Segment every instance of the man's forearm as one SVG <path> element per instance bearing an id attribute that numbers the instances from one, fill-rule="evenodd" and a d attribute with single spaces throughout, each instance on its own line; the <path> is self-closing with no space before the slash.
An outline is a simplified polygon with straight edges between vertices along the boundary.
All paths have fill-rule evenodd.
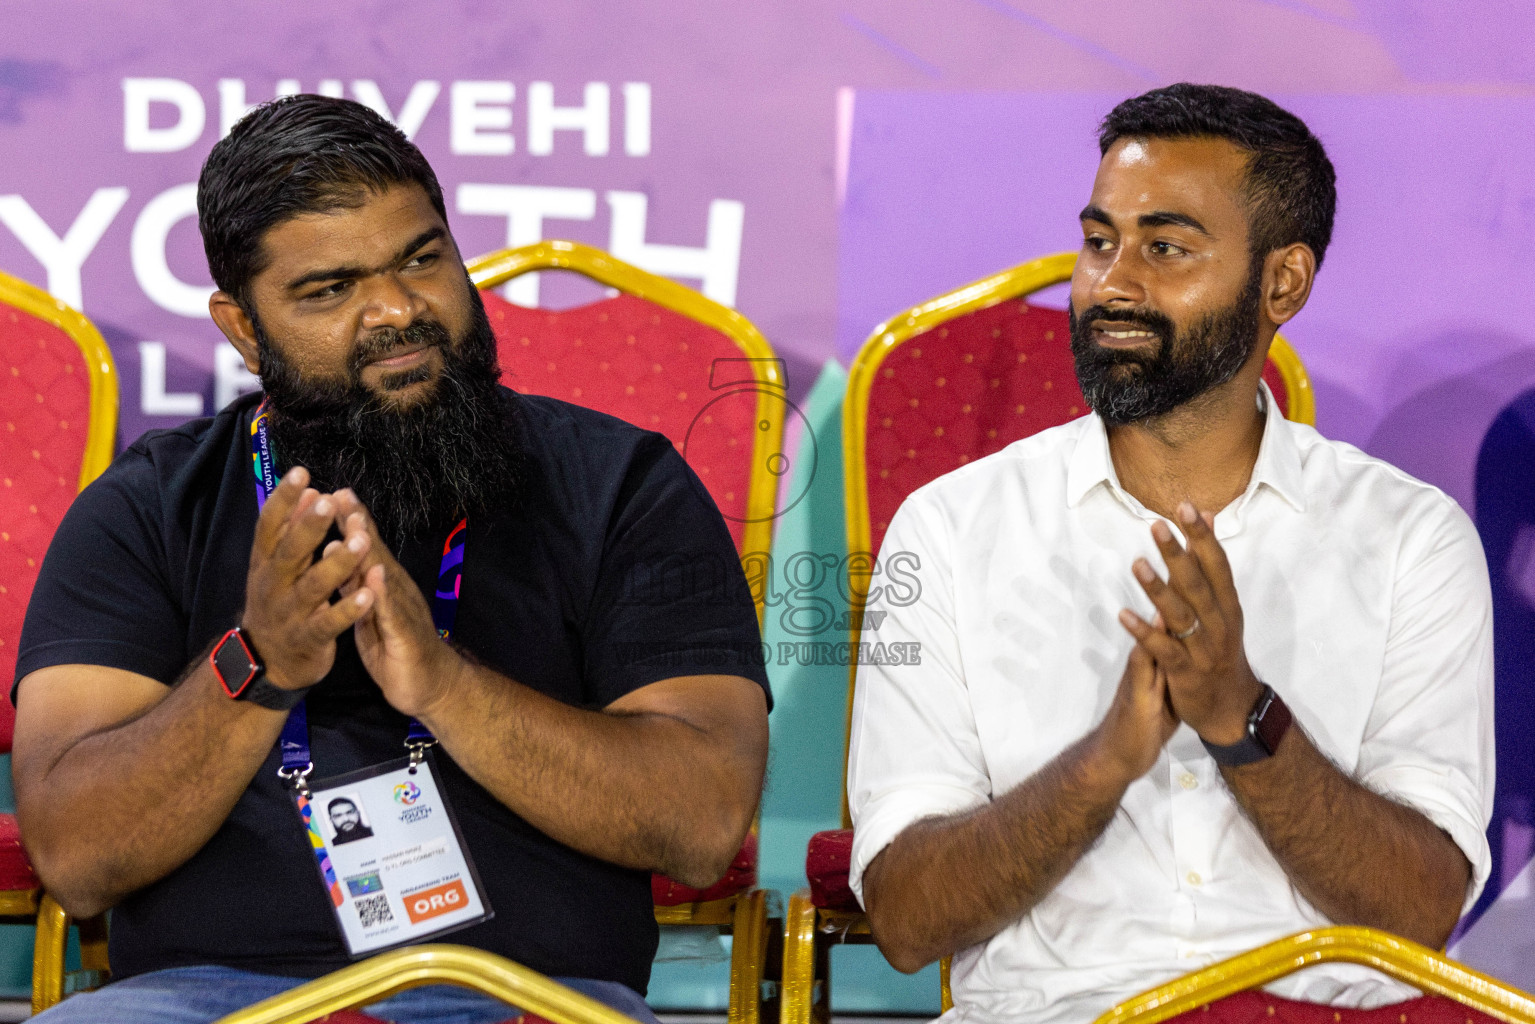
<path id="1" fill-rule="evenodd" d="M 67 911 L 85 917 L 109 908 L 122 897 L 165 876 L 197 852 L 220 827 L 270 751 L 282 726 L 284 714 L 226 697 L 204 659 L 191 674 L 138 716 L 91 734 L 61 750 L 36 749 L 17 761 L 14 771 L 18 812 L 28 851 L 46 887 Z"/>
<path id="2" fill-rule="evenodd" d="M 480 666 L 461 661 L 451 697 L 422 719 L 462 768 L 503 803 L 551 837 L 582 852 L 624 866 L 661 871 L 687 884 L 706 886 L 719 879 L 735 853 L 754 815 L 765 758 L 766 737 L 734 736 L 731 729 L 710 730 L 664 714 L 594 711 L 572 707 Z M 749 700 L 762 701 L 757 685 L 750 684 Z"/>
<path id="3" fill-rule="evenodd" d="M 1222 771 L 1232 792 L 1294 884 L 1311 903 L 1335 922 L 1382 928 L 1436 948 L 1444 944 L 1459 917 L 1469 879 L 1470 865 L 1456 844 L 1421 813 L 1364 788 L 1327 760 L 1297 726 L 1289 729 L 1274 756 L 1251 765 Z"/>
<path id="4" fill-rule="evenodd" d="M 1093 734 L 1064 751 L 1020 785 L 987 805 L 956 816 L 919 821 L 904 831 L 868 865 L 864 881 L 864 900 L 877 944 L 893 966 L 907 972 L 991 937 L 1026 913 L 1052 890 L 1112 820 L 1129 780 L 1106 766 Z"/>

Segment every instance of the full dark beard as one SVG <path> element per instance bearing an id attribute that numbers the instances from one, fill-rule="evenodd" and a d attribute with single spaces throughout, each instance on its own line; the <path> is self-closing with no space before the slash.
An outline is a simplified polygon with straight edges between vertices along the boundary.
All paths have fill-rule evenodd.
<path id="1" fill-rule="evenodd" d="M 270 429 L 281 472 L 300 464 L 310 471 L 315 488 L 328 492 L 350 487 L 370 511 L 385 542 L 397 553 L 408 538 L 449 529 L 460 517 L 479 515 L 514 498 L 521 478 L 522 448 L 515 407 L 500 390 L 495 340 L 478 293 L 471 290 L 473 308 L 470 329 L 456 341 L 437 320 L 418 319 L 403 330 L 375 331 L 352 357 L 345 380 L 304 380 L 254 321 L 260 348 L 260 375 L 272 413 Z M 439 347 L 443 364 L 433 394 L 401 410 L 382 400 L 361 381 L 361 370 L 371 358 L 417 343 Z M 393 391 L 426 378 L 421 370 L 409 370 L 384 378 L 383 388 Z"/>
<path id="2" fill-rule="evenodd" d="M 1158 418 L 1234 378 L 1250 355 L 1257 338 L 1262 264 L 1254 267 L 1241 294 L 1231 306 L 1206 315 L 1180 335 L 1170 319 L 1155 310 L 1111 310 L 1102 306 L 1090 306 L 1080 317 L 1069 309 L 1071 345 L 1079 385 L 1088 404 L 1112 427 Z M 1150 351 L 1105 348 L 1091 338 L 1088 325 L 1096 321 L 1119 321 L 1153 332 L 1158 341 Z"/>

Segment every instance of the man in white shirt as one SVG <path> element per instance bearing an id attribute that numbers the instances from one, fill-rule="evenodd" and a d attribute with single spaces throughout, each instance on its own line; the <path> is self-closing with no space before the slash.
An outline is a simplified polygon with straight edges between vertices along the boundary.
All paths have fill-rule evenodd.
<path id="1" fill-rule="evenodd" d="M 1331 233 L 1335 196 L 1332 164 L 1305 124 L 1260 96 L 1184 83 L 1124 102 L 1108 116 L 1071 293 L 1073 349 L 1084 394 L 1096 414 L 1025 439 L 917 490 L 895 515 L 883 547 L 920 558 L 921 599 L 886 611 L 880 640 L 921 644 L 921 664 L 860 666 L 847 781 L 855 831 L 851 879 L 886 958 L 905 971 L 954 953 L 955 1019 L 1087 1022 L 1119 1001 L 1180 974 L 1294 932 L 1335 922 L 1373 926 L 1439 947 L 1486 880 L 1490 857 L 1484 834 L 1493 792 L 1491 616 L 1485 561 L 1472 523 L 1447 495 L 1353 448 L 1283 419 L 1260 377 L 1273 334 L 1303 308 Z M 1342 1005 L 1378 1005 L 1412 993 L 1356 966 L 1308 969 L 1273 987 L 1279 995 Z"/>

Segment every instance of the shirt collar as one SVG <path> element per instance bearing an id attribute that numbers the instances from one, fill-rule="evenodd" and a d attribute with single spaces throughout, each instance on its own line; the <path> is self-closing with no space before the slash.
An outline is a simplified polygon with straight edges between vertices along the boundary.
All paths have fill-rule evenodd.
<path id="1" fill-rule="evenodd" d="M 1094 413 L 1084 418 L 1083 426 L 1068 466 L 1066 488 L 1068 507 L 1076 507 L 1090 491 L 1101 484 L 1108 484 L 1112 490 L 1118 488 L 1117 475 L 1112 464 L 1105 425 L 1100 416 Z"/>
<path id="2" fill-rule="evenodd" d="M 1300 451 L 1290 423 L 1284 417 L 1266 382 L 1260 381 L 1260 396 L 1266 419 L 1264 434 L 1247 493 L 1253 494 L 1260 484 L 1273 490 L 1298 512 L 1304 512 L 1306 507 Z"/>
<path id="3" fill-rule="evenodd" d="M 1300 453 L 1290 429 L 1266 383 L 1260 381 L 1259 402 L 1265 413 L 1265 428 L 1250 482 L 1243 500 L 1261 485 L 1270 487 L 1297 511 L 1305 512 L 1305 501 Z M 1110 454 L 1106 429 L 1101 418 L 1095 414 L 1087 417 L 1068 466 L 1066 493 L 1068 506 L 1076 507 L 1094 487 L 1104 483 L 1116 490 L 1120 487 Z"/>

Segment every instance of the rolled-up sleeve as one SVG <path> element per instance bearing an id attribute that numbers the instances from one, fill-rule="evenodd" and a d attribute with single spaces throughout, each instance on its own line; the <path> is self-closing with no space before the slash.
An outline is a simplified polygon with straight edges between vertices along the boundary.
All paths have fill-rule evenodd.
<path id="1" fill-rule="evenodd" d="M 955 619 L 950 532 L 941 512 L 918 490 L 896 512 L 879 554 L 880 573 L 873 576 L 866 625 L 862 640 L 871 645 L 858 666 L 851 726 L 848 771 L 848 801 L 855 829 L 849 883 L 862 901 L 863 875 L 871 861 L 905 829 L 920 819 L 965 811 L 990 801 L 991 787 L 965 681 Z M 883 654 L 901 650 L 899 658 Z"/>
<path id="2" fill-rule="evenodd" d="M 1464 908 L 1474 904 L 1491 871 L 1491 856 L 1485 832 L 1491 816 L 1494 791 L 1493 650 L 1491 596 L 1484 554 L 1474 526 L 1457 505 L 1443 497 L 1405 536 L 1392 596 L 1391 621 L 1378 692 L 1365 729 L 1357 769 L 1361 783 L 1423 813 L 1458 845 L 1473 868 Z"/>

